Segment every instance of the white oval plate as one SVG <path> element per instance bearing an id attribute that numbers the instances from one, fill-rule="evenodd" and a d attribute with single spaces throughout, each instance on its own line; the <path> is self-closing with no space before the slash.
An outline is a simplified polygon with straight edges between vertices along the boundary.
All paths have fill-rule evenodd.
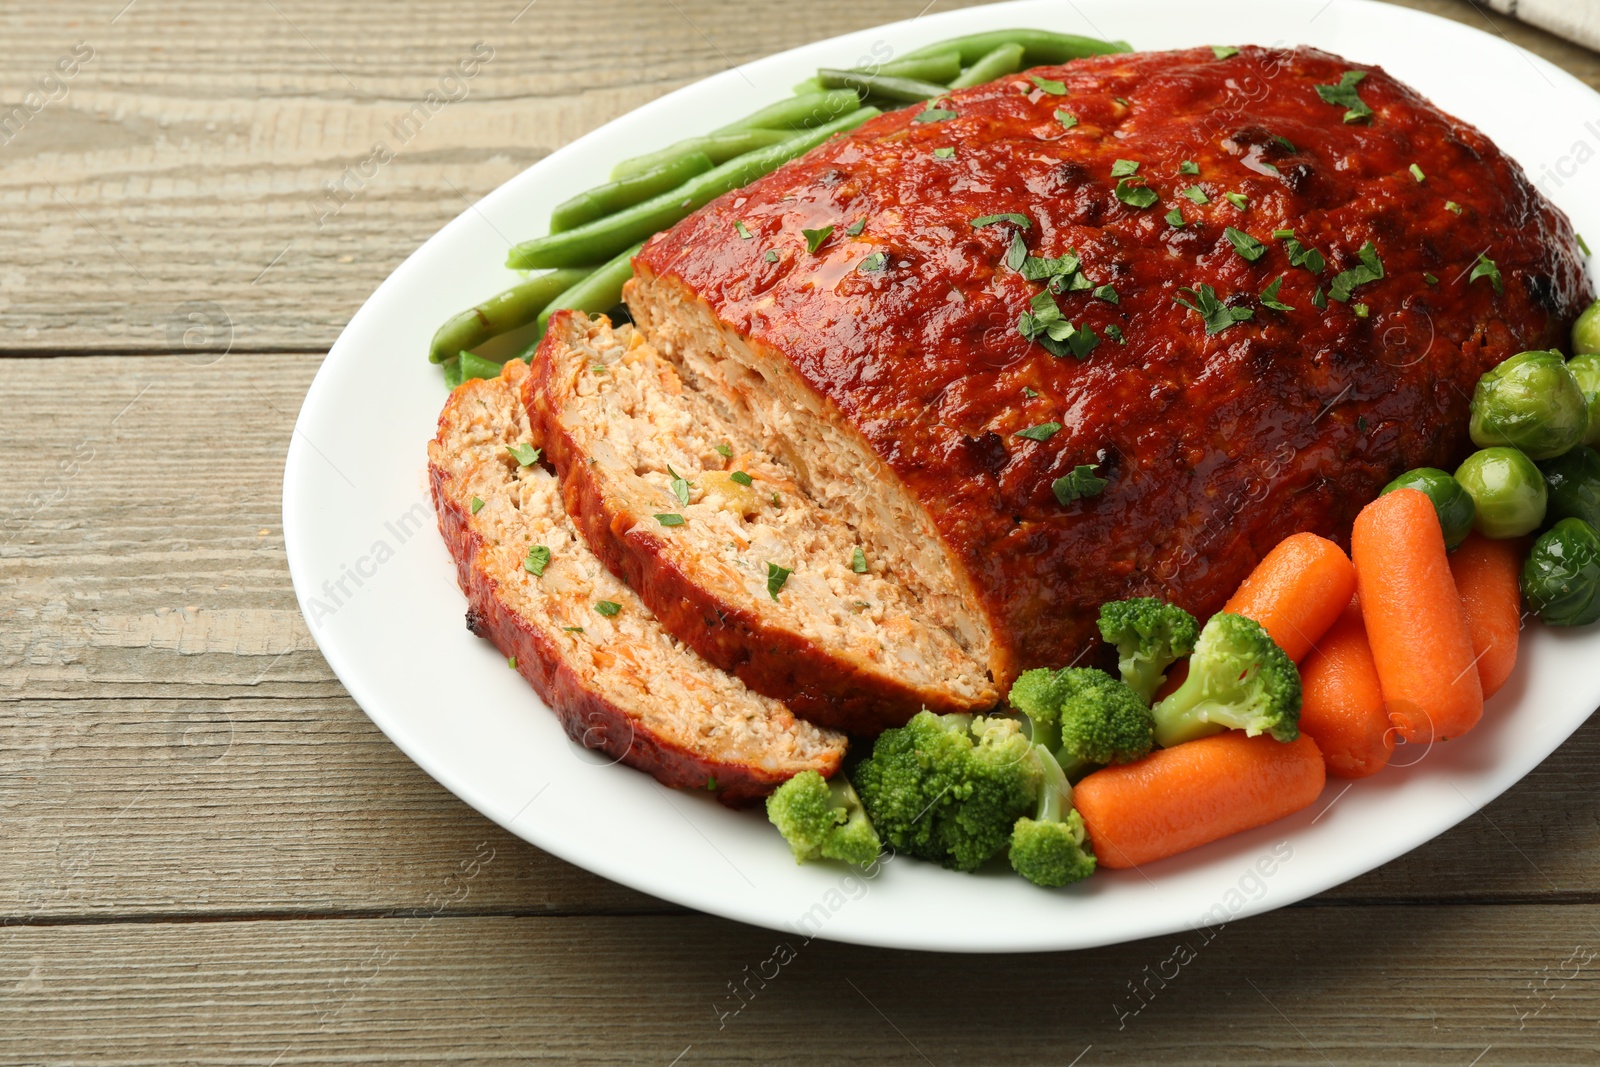
<path id="1" fill-rule="evenodd" d="M 1492 137 L 1586 231 L 1600 237 L 1600 167 L 1582 165 L 1600 144 L 1595 94 L 1570 75 L 1492 35 L 1427 15 L 1365 0 L 1197 4 L 1190 0 L 1025 0 L 934 15 L 835 38 L 722 73 L 657 100 L 557 151 L 464 212 L 403 263 L 356 314 L 323 363 L 300 413 L 285 471 L 284 528 L 289 564 L 302 609 L 329 664 L 366 713 L 411 758 L 475 809 L 545 850 L 606 877 L 681 905 L 807 937 L 928 950 L 1013 951 L 1080 948 L 1146 937 L 1262 912 L 1302 899 L 1363 873 L 1444 832 L 1520 779 L 1571 734 L 1600 702 L 1600 631 L 1528 630 L 1516 676 L 1490 703 L 1480 728 L 1458 742 L 1396 755 L 1397 766 L 1355 785 L 1333 781 L 1317 804 L 1296 816 L 1137 871 L 1105 872 L 1067 891 L 1043 891 L 1008 873 L 963 875 L 900 857 L 863 876 L 830 864 L 799 866 L 758 811 L 730 812 L 706 796 L 676 793 L 571 743 L 525 682 L 463 624 L 464 602 L 436 526 L 425 482 L 425 449 L 447 391 L 424 352 L 440 321 L 516 280 L 502 265 L 507 243 L 542 233 L 552 205 L 604 179 L 614 161 L 713 128 L 780 96 L 817 67 L 904 52 L 942 38 L 998 27 L 1038 27 L 1127 40 L 1143 51 L 1219 43 L 1310 44 L 1387 70 Z"/>

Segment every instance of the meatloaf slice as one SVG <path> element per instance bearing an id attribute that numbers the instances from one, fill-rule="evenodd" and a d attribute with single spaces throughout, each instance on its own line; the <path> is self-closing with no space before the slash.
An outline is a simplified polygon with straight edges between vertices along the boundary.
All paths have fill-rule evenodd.
<path id="1" fill-rule="evenodd" d="M 630 326 L 614 330 L 606 319 L 563 313 L 552 320 L 525 397 L 562 479 L 566 505 L 598 556 L 633 587 L 673 634 L 759 691 L 784 699 L 798 714 L 825 725 L 868 735 L 903 722 L 922 707 L 945 712 L 984 709 L 999 699 L 984 660 L 968 648 L 900 547 L 873 541 L 807 493 L 784 458 L 765 449 L 756 421 L 668 360 Z M 865 478 L 852 486 L 856 494 L 876 493 L 879 488 Z"/>
<path id="2" fill-rule="evenodd" d="M 522 467 L 507 446 L 537 446 L 518 389 L 530 370 L 520 361 L 511 361 L 498 379 L 468 381 L 454 392 L 439 418 L 437 437 L 429 445 L 430 477 L 440 528 L 456 562 L 460 584 L 469 601 L 468 627 L 504 652 L 558 716 L 572 739 L 608 753 L 676 788 L 712 788 L 729 804 L 760 797 L 795 773 L 812 768 L 827 777 L 838 769 L 847 744 L 844 736 L 796 718 L 782 703 L 751 691 L 737 679 L 711 666 L 669 635 L 634 594 L 603 567 L 585 545 L 562 506 L 556 478 L 538 463 Z M 534 575 L 524 564 L 536 544 L 550 551 L 541 574 Z"/>

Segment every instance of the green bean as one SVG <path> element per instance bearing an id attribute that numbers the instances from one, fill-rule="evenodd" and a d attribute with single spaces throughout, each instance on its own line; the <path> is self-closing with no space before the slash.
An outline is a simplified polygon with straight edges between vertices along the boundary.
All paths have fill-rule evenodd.
<path id="1" fill-rule="evenodd" d="M 820 82 L 816 77 L 811 77 L 795 85 L 792 90 L 795 95 L 803 95 L 816 92 L 824 91 Z"/>
<path id="2" fill-rule="evenodd" d="M 462 380 L 483 379 L 491 379 L 500 375 L 501 364 L 476 355 L 469 351 L 463 351 L 458 358 L 458 365 Z"/>
<path id="3" fill-rule="evenodd" d="M 778 144 L 752 152 L 690 179 L 682 186 L 607 217 L 563 232 L 519 243 L 508 255 L 507 266 L 516 269 L 578 266 L 615 256 L 624 249 L 669 227 L 718 196 L 749 183 L 838 134 L 857 126 L 880 113 L 876 108 L 863 107 L 828 124 L 797 134 Z"/>
<path id="4" fill-rule="evenodd" d="M 859 96 L 848 90 L 836 89 L 810 92 L 777 102 L 733 123 L 715 130 L 715 134 L 734 133 L 752 129 L 793 129 L 814 127 L 854 110 L 860 106 Z"/>
<path id="5" fill-rule="evenodd" d="M 945 84 L 958 75 L 962 66 L 959 54 L 954 49 L 921 57 L 896 59 L 876 66 L 852 68 L 853 73 L 900 77 L 940 84 Z"/>
<path id="6" fill-rule="evenodd" d="M 705 152 L 694 152 L 633 176 L 599 186 L 578 194 L 553 209 L 550 220 L 550 232 L 559 232 L 605 216 L 677 187 L 696 175 L 710 170 L 714 165 Z"/>
<path id="7" fill-rule="evenodd" d="M 655 152 L 621 161 L 612 170 L 612 180 L 620 180 L 638 175 L 685 156 L 699 153 L 707 156 L 716 164 L 720 165 L 745 154 L 780 142 L 791 135 L 787 130 L 751 129 L 728 133 L 718 133 L 682 140 Z"/>
<path id="8" fill-rule="evenodd" d="M 823 68 L 818 71 L 818 79 L 828 88 L 851 88 L 864 95 L 902 103 L 915 103 L 943 95 L 947 91 L 944 86 L 913 79 L 890 76 L 872 75 L 846 70 Z"/>
<path id="9" fill-rule="evenodd" d="M 430 347 L 429 361 L 437 364 L 456 359 L 460 351 L 473 349 L 493 338 L 534 321 L 542 309 L 587 274 L 588 270 L 559 270 L 531 278 L 449 319 L 435 334 Z"/>
<path id="10" fill-rule="evenodd" d="M 1025 50 L 1025 62 L 1029 65 L 1062 63 L 1072 59 L 1096 55 L 1132 51 L 1131 46 L 1122 41 L 1106 41 L 1094 38 L 1029 29 L 1012 29 L 991 31 L 937 42 L 907 54 L 904 59 L 922 58 L 945 51 L 956 50 L 964 66 L 974 63 L 1003 44 L 1021 44 Z"/>
<path id="11" fill-rule="evenodd" d="M 576 309 L 591 313 L 607 312 L 621 302 L 623 285 L 633 276 L 632 259 L 642 248 L 642 242 L 630 247 L 574 285 L 551 302 L 538 317 L 538 333 L 542 337 L 554 312 L 563 309 Z"/>
<path id="12" fill-rule="evenodd" d="M 1019 71 L 1023 68 L 1025 48 L 1019 43 L 1006 43 L 998 46 L 974 62 L 947 84 L 953 90 L 976 86 Z"/>

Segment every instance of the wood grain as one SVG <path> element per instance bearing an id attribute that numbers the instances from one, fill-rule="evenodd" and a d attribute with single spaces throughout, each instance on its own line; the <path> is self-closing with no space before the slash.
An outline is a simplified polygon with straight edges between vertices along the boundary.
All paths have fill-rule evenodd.
<path id="1" fill-rule="evenodd" d="M 1531 906 L 1445 908 L 1421 924 L 1413 908 L 1297 908 L 1216 930 L 1064 955 L 944 956 L 840 946 L 698 916 L 523 919 L 447 919 L 122 925 L 0 931 L 0 1019 L 7 1063 L 351 1064 L 357 1062 L 983 1064 L 987 1063 L 1380 1064 L 1593 1064 L 1600 997 L 1594 932 L 1600 908 Z"/>
<path id="2" fill-rule="evenodd" d="M 181 351 L 183 344 L 228 341 L 239 351 L 325 351 L 351 314 L 406 255 L 468 205 L 577 135 L 672 89 L 728 67 L 825 36 L 917 15 L 924 0 L 764 4 L 757 15 L 739 0 L 654 4 L 543 0 L 514 21 L 523 1 L 441 5 L 415 0 L 385 6 L 379 18 L 362 6 L 290 2 L 232 5 L 210 0 L 137 4 L 111 22 L 126 0 L 98 0 L 92 5 L 15 7 L 0 21 L 0 98 L 18 99 L 82 40 L 95 52 L 65 90 L 0 148 L 0 237 L 8 251 L 0 276 L 0 351 Z M 1409 0 L 1409 4 L 1506 36 L 1600 87 L 1600 57 L 1514 21 L 1455 0 Z M 495 50 L 460 101 L 444 108 L 403 145 L 388 127 L 428 93 L 479 40 Z M 368 159 L 380 140 L 398 152 L 368 180 L 346 181 L 344 172 Z M 336 216 L 323 212 L 324 182 L 343 182 L 353 196 Z M 938 0 L 935 12 L 961 6 L 960 0 Z"/>

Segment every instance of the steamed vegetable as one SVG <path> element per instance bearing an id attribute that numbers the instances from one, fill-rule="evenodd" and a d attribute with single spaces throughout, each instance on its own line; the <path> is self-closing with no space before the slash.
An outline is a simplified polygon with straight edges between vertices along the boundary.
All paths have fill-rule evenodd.
<path id="1" fill-rule="evenodd" d="M 805 770 L 785 782 L 766 799 L 767 816 L 783 836 L 798 862 L 827 858 L 862 865 L 870 864 L 881 853 L 880 841 L 854 789 L 842 773 L 827 781 L 816 770 Z"/>
<path id="2" fill-rule="evenodd" d="M 1547 503 L 1547 484 L 1538 469 L 1525 454 L 1515 448 L 1491 447 L 1477 452 L 1468 457 L 1455 472 L 1456 480 L 1474 501 L 1476 516 L 1474 526 L 1478 531 L 1491 538 L 1517 537 L 1537 529 L 1544 520 Z"/>
<path id="3" fill-rule="evenodd" d="M 949 88 L 954 90 L 983 84 L 1005 75 L 1015 73 L 1023 69 L 1025 50 L 1020 43 L 1006 43 L 998 46 L 975 61 L 949 83 Z"/>
<path id="4" fill-rule="evenodd" d="M 1301 666 L 1303 697 L 1299 728 L 1316 742 L 1330 775 L 1357 779 L 1373 774 L 1389 763 L 1395 744 L 1389 715 L 1359 606 L 1353 599 Z"/>
<path id="5" fill-rule="evenodd" d="M 1194 617 L 1182 609 L 1155 598 L 1145 597 L 1112 602 L 1101 606 L 1098 624 L 1102 639 L 1118 648 L 1120 678 L 1147 704 L 1151 701 L 1155 692 L 1166 679 L 1166 671 L 1173 662 L 1193 652 L 1199 628 Z"/>
<path id="6" fill-rule="evenodd" d="M 1425 467 L 1411 470 L 1394 479 L 1381 492 L 1385 494 L 1401 488 L 1412 488 L 1422 492 L 1430 498 L 1438 515 L 1447 548 L 1454 549 L 1463 542 L 1472 530 L 1476 516 L 1476 507 L 1472 497 L 1450 473 L 1437 468 Z"/>
<path id="7" fill-rule="evenodd" d="M 1096 857 L 1087 842 L 1086 830 L 1080 814 L 1072 808 L 1072 788 L 1065 773 L 1048 751 L 1034 746 L 1043 774 L 1035 813 L 1015 820 L 1009 847 L 1009 860 L 1015 871 L 1035 884 L 1046 887 L 1060 887 L 1086 878 L 1095 871 Z"/>
<path id="8" fill-rule="evenodd" d="M 1301 683 L 1295 665 L 1259 623 L 1240 615 L 1220 613 L 1212 617 L 1201 631 L 1183 684 L 1153 708 L 1156 742 L 1166 748 L 1227 729 L 1242 730 L 1251 736 L 1267 732 L 1280 741 L 1292 741 L 1298 734 L 1297 724 L 1301 703 Z"/>
<path id="9" fill-rule="evenodd" d="M 1522 543 L 1518 541 L 1493 540 L 1474 534 L 1449 558 L 1450 569 L 1465 612 L 1475 654 L 1476 666 L 1485 700 L 1501 688 L 1515 667 L 1521 624 L 1521 605 L 1519 578 L 1523 563 Z"/>
<path id="10" fill-rule="evenodd" d="M 1222 609 L 1226 613 L 1243 616 L 1259 623 L 1279 648 L 1294 662 L 1299 662 L 1349 602 L 1355 588 L 1355 574 L 1348 556 L 1334 543 L 1307 531 L 1286 537 L 1263 558 Z"/>
<path id="11" fill-rule="evenodd" d="M 1008 29 L 990 31 L 942 41 L 911 52 L 904 58 L 913 59 L 952 50 L 959 53 L 962 64 L 972 64 L 1001 45 L 1020 44 L 1025 50 L 1026 64 L 1032 66 L 1064 63 L 1072 59 L 1096 55 L 1131 51 L 1130 45 L 1121 41 L 1110 42 L 1098 39 L 1034 29 Z"/>
<path id="12" fill-rule="evenodd" d="M 691 178 L 712 169 L 715 164 L 703 151 L 695 151 L 675 158 L 621 180 L 613 181 L 580 193 L 556 206 L 551 213 L 549 230 L 552 234 L 601 218 L 678 187 Z"/>
<path id="13" fill-rule="evenodd" d="M 1432 502 L 1418 490 L 1400 489 L 1368 504 L 1355 519 L 1351 541 L 1363 620 L 1391 719 L 1405 741 L 1420 744 L 1459 736 L 1477 724 L 1483 709 L 1482 687 L 1474 664 L 1475 652 L 1466 616 L 1449 567 L 1442 534 Z"/>
<path id="14" fill-rule="evenodd" d="M 1266 736 L 1249 737 L 1238 731 L 1229 732 L 1154 752 L 1139 761 L 1094 772 L 1074 788 L 1073 800 L 1085 824 L 1100 866 L 1123 869 L 1152 862 L 1289 815 L 1312 804 L 1325 784 L 1324 761 L 1314 741 L 1305 735 L 1285 744 Z"/>
<path id="15" fill-rule="evenodd" d="M 1534 543 L 1522 572 L 1521 589 L 1529 604 L 1545 623 L 1556 626 L 1586 625 L 1600 619 L 1600 537 L 1589 523 L 1577 518 L 1566 518 L 1558 522 Z"/>
<path id="16" fill-rule="evenodd" d="M 1575 356 L 1568 361 L 1568 365 L 1584 396 L 1588 412 L 1588 424 L 1582 440 L 1584 444 L 1593 445 L 1600 444 L 1600 352 L 1587 352 Z"/>
<path id="17" fill-rule="evenodd" d="M 430 347 L 429 362 L 443 363 L 456 358 L 461 351 L 473 349 L 500 335 L 532 323 L 550 302 L 587 275 L 588 269 L 566 269 L 535 276 L 492 297 L 478 305 L 457 314 L 443 324 L 435 334 Z"/>
<path id="18" fill-rule="evenodd" d="M 1470 436 L 1479 447 L 1508 446 L 1520 449 L 1534 460 L 1556 457 L 1580 442 L 1588 429 L 1588 406 L 1577 380 L 1559 352 L 1536 350 L 1516 354 L 1482 376 L 1478 382 L 1471 404 Z"/>
<path id="19" fill-rule="evenodd" d="M 1600 452 L 1586 445 L 1580 445 L 1561 456 L 1540 464 L 1548 492 L 1547 517 L 1557 519 L 1573 517 L 1582 519 L 1600 529 Z"/>
<path id="20" fill-rule="evenodd" d="M 592 313 L 607 312 L 621 302 L 623 287 L 633 274 L 632 259 L 642 249 L 642 244 L 637 244 L 620 253 L 610 261 L 595 270 L 555 298 L 537 317 L 539 333 L 543 334 L 553 313 L 562 309 L 576 309 Z"/>
<path id="21" fill-rule="evenodd" d="M 1571 334 L 1572 350 L 1577 354 L 1600 353 L 1600 299 L 1593 303 L 1578 317 L 1573 326 Z"/>
<path id="22" fill-rule="evenodd" d="M 777 144 L 793 136 L 793 132 L 785 129 L 748 128 L 727 132 L 711 134 L 685 139 L 654 152 L 626 159 L 615 165 L 612 172 L 612 180 L 622 180 L 645 174 L 688 157 L 704 155 L 717 165 L 725 164 L 742 156 Z"/>
<path id="23" fill-rule="evenodd" d="M 1030 719 L 1032 741 L 1053 753 L 1067 777 L 1077 778 L 1094 766 L 1132 761 L 1146 754 L 1153 745 L 1154 720 L 1146 701 L 1127 684 L 1093 668 L 1068 668 L 1057 671 L 1038 669 L 1025 672 L 1015 682 L 1009 696 L 1011 705 Z"/>

